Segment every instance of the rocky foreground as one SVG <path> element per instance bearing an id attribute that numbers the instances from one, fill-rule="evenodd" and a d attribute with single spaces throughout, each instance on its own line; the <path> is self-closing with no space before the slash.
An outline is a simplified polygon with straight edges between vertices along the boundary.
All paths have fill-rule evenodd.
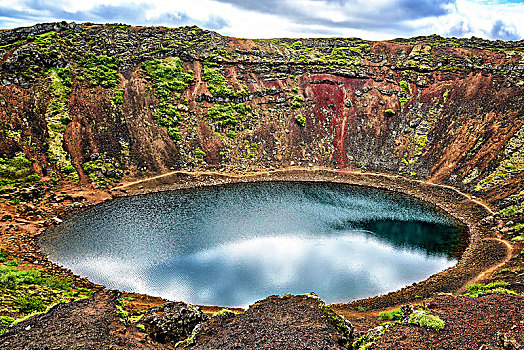
<path id="1" fill-rule="evenodd" d="M 116 312 L 120 304 L 116 292 L 97 295 L 90 299 L 57 306 L 49 312 L 20 323 L 0 338 L 0 347 L 7 349 L 171 349 L 175 347 L 197 349 L 340 349 L 355 348 L 386 349 L 520 349 L 524 341 L 524 297 L 493 294 L 477 298 L 467 297 L 438 296 L 426 300 L 424 308 L 440 318 L 445 324 L 443 329 L 437 330 L 401 321 L 384 323 L 366 331 L 354 329 L 351 323 L 337 315 L 314 295 L 298 296 L 272 296 L 253 304 L 243 315 L 227 310 L 209 318 L 199 310 L 187 311 L 194 308 L 188 305 L 169 303 L 162 310 L 168 317 L 159 322 L 159 316 L 151 317 L 156 311 L 148 311 L 143 321 L 150 328 L 155 328 L 153 338 L 127 322 Z M 362 311 L 357 320 L 376 320 L 376 316 Z M 191 335 L 195 318 L 200 318 L 197 332 Z"/>

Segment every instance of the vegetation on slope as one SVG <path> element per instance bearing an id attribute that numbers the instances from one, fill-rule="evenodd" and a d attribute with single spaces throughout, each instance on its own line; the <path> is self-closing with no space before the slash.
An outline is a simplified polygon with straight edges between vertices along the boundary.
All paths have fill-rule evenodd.
<path id="1" fill-rule="evenodd" d="M 57 303 L 63 303 L 92 296 L 91 290 L 75 286 L 69 278 L 58 277 L 45 272 L 33 269 L 21 263 L 2 250 L 0 252 L 0 333 L 6 332 L 10 326 L 38 313 L 44 312 Z"/>

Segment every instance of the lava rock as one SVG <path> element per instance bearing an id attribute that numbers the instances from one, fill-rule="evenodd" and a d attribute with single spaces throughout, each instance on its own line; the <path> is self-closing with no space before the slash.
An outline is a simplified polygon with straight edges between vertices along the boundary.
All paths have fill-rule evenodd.
<path id="1" fill-rule="evenodd" d="M 161 343 L 176 342 L 181 341 L 190 336 L 195 328 L 201 323 L 210 318 L 200 310 L 200 308 L 181 302 L 169 302 L 160 306 L 150 308 L 145 314 L 142 322 L 146 328 L 146 332 L 155 340 Z"/>
<path id="2" fill-rule="evenodd" d="M 410 305 L 403 305 L 400 307 L 401 313 L 402 311 L 401 322 L 407 322 L 409 319 L 410 315 L 414 312 L 414 308 L 413 305 L 409 304 Z"/>
<path id="3" fill-rule="evenodd" d="M 12 219 L 12 215 L 8 214 L 4 214 L 0 219 L 1 222 L 11 221 Z"/>

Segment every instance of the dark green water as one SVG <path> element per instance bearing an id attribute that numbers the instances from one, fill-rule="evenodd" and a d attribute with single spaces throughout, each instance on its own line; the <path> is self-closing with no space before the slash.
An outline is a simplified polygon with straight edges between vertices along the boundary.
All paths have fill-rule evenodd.
<path id="1" fill-rule="evenodd" d="M 53 261 L 94 282 L 121 290 L 132 291 L 198 304 L 229 306 L 244 306 L 272 294 L 300 294 L 313 291 L 327 302 L 340 302 L 382 294 L 422 280 L 455 264 L 464 236 L 452 220 L 423 203 L 397 195 L 370 189 L 327 183 L 280 182 L 243 184 L 159 193 L 118 199 L 83 212 L 43 236 L 40 241 L 41 248 Z"/>

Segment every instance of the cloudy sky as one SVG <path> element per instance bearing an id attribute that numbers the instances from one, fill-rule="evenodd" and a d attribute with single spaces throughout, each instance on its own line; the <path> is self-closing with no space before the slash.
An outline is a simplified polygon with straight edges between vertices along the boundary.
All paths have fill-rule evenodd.
<path id="1" fill-rule="evenodd" d="M 11 28 L 53 21 L 64 21 L 107 23 L 124 23 L 136 25 L 160 25 L 174 27 L 185 25 L 194 25 L 230 36 L 252 38 L 295 37 L 328 37 L 332 36 L 357 37 L 372 40 L 379 40 L 420 35 L 437 34 L 444 36 L 469 37 L 474 36 L 491 39 L 518 40 L 524 38 L 524 0 L 159 0 L 155 1 L 123 0 L 0 0 L 0 28 Z"/>

